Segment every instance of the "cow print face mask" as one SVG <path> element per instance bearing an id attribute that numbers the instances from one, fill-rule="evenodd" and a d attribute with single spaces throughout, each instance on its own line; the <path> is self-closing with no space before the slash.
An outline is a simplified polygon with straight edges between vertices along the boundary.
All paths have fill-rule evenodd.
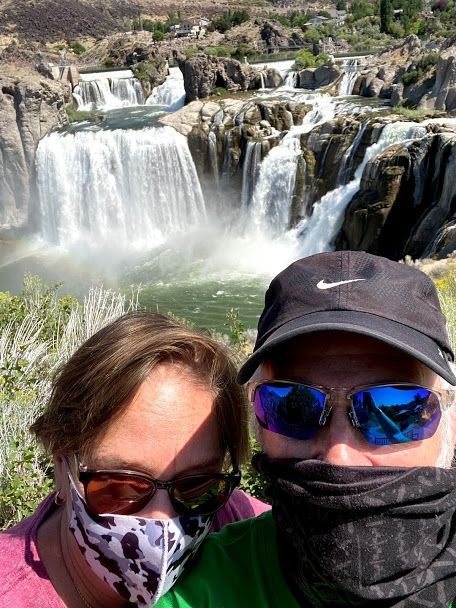
<path id="1" fill-rule="evenodd" d="M 154 605 L 174 584 L 208 532 L 212 521 L 211 516 L 186 517 L 182 516 L 163 520 L 144 518 L 127 515 L 117 515 L 109 514 L 95 515 L 89 511 L 86 504 L 69 475 L 72 498 L 72 512 L 69 527 L 84 557 L 92 571 L 127 601 L 139 605 Z"/>

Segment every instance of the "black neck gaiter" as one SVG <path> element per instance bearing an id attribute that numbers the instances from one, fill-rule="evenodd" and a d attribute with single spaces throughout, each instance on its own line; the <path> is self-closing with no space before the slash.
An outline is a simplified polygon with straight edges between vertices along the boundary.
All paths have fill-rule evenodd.
<path id="1" fill-rule="evenodd" d="M 281 566 L 286 580 L 301 606 L 316 608 L 333 608 L 345 606 L 419 608 L 448 607 L 456 594 L 456 470 L 431 467 L 407 468 L 385 467 L 348 467 L 331 465 L 318 461 L 270 460 L 263 454 L 256 454 L 253 462 L 258 471 L 269 479 Z"/>

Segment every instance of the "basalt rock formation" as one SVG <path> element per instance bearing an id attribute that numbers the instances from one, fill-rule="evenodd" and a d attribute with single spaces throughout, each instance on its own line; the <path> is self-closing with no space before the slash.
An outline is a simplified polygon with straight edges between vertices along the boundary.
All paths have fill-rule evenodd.
<path id="1" fill-rule="evenodd" d="M 448 252 L 450 243 L 454 243 L 454 226 L 451 221 L 456 210 L 456 191 L 453 178 L 456 165 L 456 131 L 444 125 L 429 125 L 427 137 L 415 141 L 409 146 L 395 145 L 388 148 L 369 162 L 364 171 L 360 189 L 347 208 L 344 222 L 336 243 L 338 249 L 359 249 L 396 259 L 400 259 L 407 255 L 417 258 L 441 252 Z M 438 243 L 439 234 L 442 238 Z"/>
<path id="2" fill-rule="evenodd" d="M 299 88 L 311 89 L 315 90 L 329 85 L 334 82 L 342 76 L 342 71 L 340 67 L 336 65 L 332 60 L 316 68 L 307 68 L 298 72 L 299 84 Z"/>
<path id="3" fill-rule="evenodd" d="M 277 100 L 251 100 L 249 96 L 239 95 L 239 98 L 213 99 L 209 101 L 195 100 L 177 112 L 167 115 L 160 119 L 161 123 L 173 127 L 187 137 L 203 189 L 208 194 L 221 179 L 224 185 L 219 194 L 219 198 L 229 204 L 234 200 L 239 200 L 239 194 L 243 177 L 243 169 L 249 143 L 258 145 L 258 161 L 264 158 L 273 146 L 277 145 L 284 131 L 289 130 L 292 126 L 301 124 L 307 112 L 312 107 L 300 102 Z"/>
<path id="4" fill-rule="evenodd" d="M 190 59 L 186 60 L 178 57 L 178 63 L 184 77 L 184 83 L 186 94 L 186 101 L 189 102 L 210 96 L 215 88 L 224 88 L 231 92 L 245 91 L 261 88 L 262 82 L 259 71 L 249 65 L 230 58 L 220 58 L 199 53 Z"/>
<path id="5" fill-rule="evenodd" d="M 353 94 L 390 99 L 393 105 L 399 105 L 405 103 L 413 107 L 450 112 L 456 108 L 456 45 L 452 39 L 439 44 L 432 42 L 424 44 L 414 35 L 409 35 L 402 44 L 392 49 L 366 59 L 353 88 Z"/>
<path id="6" fill-rule="evenodd" d="M 31 200 L 34 196 L 34 161 L 36 148 L 40 139 L 46 135 L 51 129 L 64 124 L 67 120 L 64 107 L 70 98 L 70 91 L 62 83 L 45 79 L 35 72 L 23 73 L 13 76 L 0 76 L 0 229 L 5 230 L 20 229 L 33 222 Z"/>

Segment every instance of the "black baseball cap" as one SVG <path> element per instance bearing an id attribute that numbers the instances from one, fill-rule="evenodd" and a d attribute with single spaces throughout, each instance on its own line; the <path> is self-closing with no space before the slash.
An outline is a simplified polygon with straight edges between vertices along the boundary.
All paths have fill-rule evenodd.
<path id="1" fill-rule="evenodd" d="M 278 347 L 295 337 L 318 331 L 342 330 L 374 337 L 403 351 L 422 362 L 451 384 L 456 386 L 456 378 L 449 364 L 454 358 L 447 331 L 445 318 L 441 311 L 437 291 L 431 278 L 414 267 L 360 251 L 339 251 L 318 254 L 295 261 L 273 279 L 265 295 L 265 305 L 259 321 L 257 338 L 253 353 L 240 370 L 237 381 L 244 383 L 249 380 L 262 360 Z"/>

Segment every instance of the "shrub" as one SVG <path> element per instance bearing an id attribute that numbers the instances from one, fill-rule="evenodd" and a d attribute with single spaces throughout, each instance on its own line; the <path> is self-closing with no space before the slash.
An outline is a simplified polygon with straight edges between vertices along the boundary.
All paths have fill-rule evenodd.
<path id="1" fill-rule="evenodd" d="M 32 512 L 53 487 L 51 463 L 44 457 L 28 430 L 30 425 L 40 413 L 50 394 L 51 379 L 56 369 L 67 360 L 80 344 L 99 329 L 128 310 L 138 308 L 137 296 L 128 301 L 123 295 L 101 289 L 91 289 L 81 305 L 73 297 L 57 295 L 59 284 L 45 286 L 38 277 L 27 275 L 24 279 L 24 287 L 18 296 L 0 292 L 0 365 L 2 382 L 0 386 L 0 530 L 9 527 Z"/>
<path id="2" fill-rule="evenodd" d="M 80 42 L 76 41 L 72 43 L 71 42 L 70 47 L 74 54 L 79 55 L 85 52 L 86 51 L 86 47 L 81 44 Z"/>
<path id="3" fill-rule="evenodd" d="M 418 61 L 417 68 L 418 70 L 422 70 L 423 72 L 429 67 L 437 64 L 439 57 L 439 53 L 437 52 L 432 52 L 425 55 Z"/>
<path id="4" fill-rule="evenodd" d="M 79 111 L 69 104 L 65 109 L 69 122 L 72 123 L 86 121 L 94 122 L 98 122 L 102 119 L 102 115 L 95 111 Z"/>
<path id="5" fill-rule="evenodd" d="M 297 53 L 295 58 L 295 62 L 291 69 L 298 70 L 304 69 L 310 67 L 315 67 L 316 63 L 316 59 L 314 55 L 310 51 L 306 50 L 302 50 Z"/>
<path id="6" fill-rule="evenodd" d="M 229 90 L 223 87 L 214 87 L 211 91 L 211 95 L 220 96 L 224 96 L 229 94 Z"/>
<path id="7" fill-rule="evenodd" d="M 205 52 L 208 55 L 219 57 L 230 57 L 236 53 L 237 48 L 229 45 L 222 45 L 218 46 L 212 46 L 206 47 Z"/>
<path id="8" fill-rule="evenodd" d="M 419 80 L 420 74 L 421 73 L 417 70 L 411 70 L 411 71 L 404 73 L 402 77 L 402 81 L 405 86 L 408 86 L 415 83 Z"/>

